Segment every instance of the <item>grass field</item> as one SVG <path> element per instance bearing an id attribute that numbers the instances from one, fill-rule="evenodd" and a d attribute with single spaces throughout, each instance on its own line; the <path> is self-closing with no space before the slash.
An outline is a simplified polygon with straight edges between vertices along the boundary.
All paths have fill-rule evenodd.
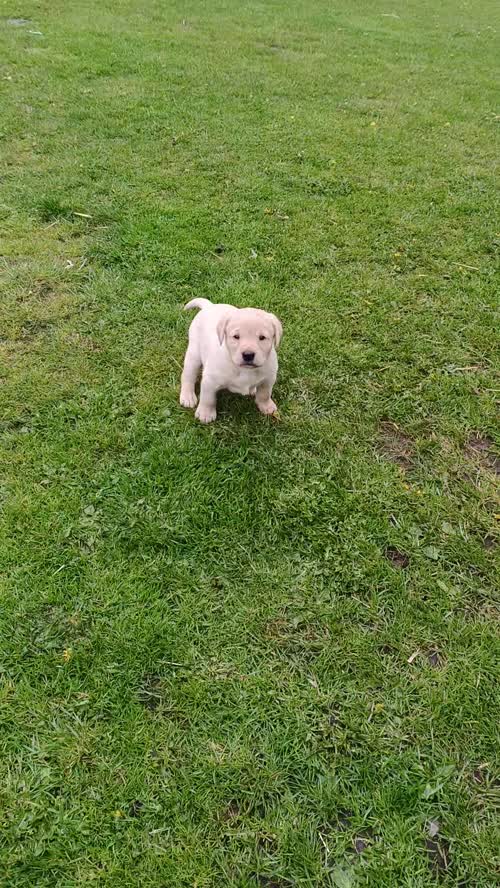
<path id="1" fill-rule="evenodd" d="M 499 839 L 498 700 L 498 430 L 494 405 L 498 365 L 498 74 L 500 15 L 494 0 L 418 2 L 296 0 L 187 2 L 0 0 L 1 285 L 0 343 L 0 883 L 6 886 L 136 888 L 357 888 L 491 887 L 496 883 Z M 248 399 L 223 395 L 217 424 L 204 428 L 178 405 L 179 379 L 189 320 L 180 306 L 199 295 L 273 310 L 285 324 L 277 388 L 280 421 L 263 418 Z"/>

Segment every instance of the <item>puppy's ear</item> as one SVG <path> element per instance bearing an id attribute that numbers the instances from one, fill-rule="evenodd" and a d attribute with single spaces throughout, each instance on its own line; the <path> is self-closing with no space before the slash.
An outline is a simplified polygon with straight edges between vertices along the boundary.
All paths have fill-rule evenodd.
<path id="1" fill-rule="evenodd" d="M 216 331 L 220 345 L 222 345 L 226 334 L 226 330 L 230 317 L 228 312 L 221 317 L 216 326 Z"/>
<path id="2" fill-rule="evenodd" d="M 279 319 L 273 314 L 270 315 L 271 319 L 274 333 L 275 346 L 278 347 L 283 334 L 283 330 L 282 325 Z"/>

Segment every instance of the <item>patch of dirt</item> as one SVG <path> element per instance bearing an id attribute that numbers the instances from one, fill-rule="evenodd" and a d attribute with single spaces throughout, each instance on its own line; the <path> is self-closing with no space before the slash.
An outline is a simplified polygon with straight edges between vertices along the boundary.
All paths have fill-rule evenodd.
<path id="1" fill-rule="evenodd" d="M 336 829 L 340 831 L 345 831 L 350 828 L 351 822 L 353 816 L 353 812 L 348 809 L 340 809 L 337 813 L 337 818 Z"/>
<path id="2" fill-rule="evenodd" d="M 316 641 L 326 639 L 330 636 L 327 626 L 316 626 L 311 623 L 307 623 L 305 620 L 300 622 L 292 622 L 283 617 L 277 617 L 273 620 L 270 620 L 266 625 L 266 635 L 271 638 L 281 638 L 296 634 L 309 641 Z"/>
<path id="3" fill-rule="evenodd" d="M 276 836 L 270 833 L 262 833 L 257 836 L 257 846 L 258 850 L 266 854 L 271 855 L 276 853 L 278 848 Z"/>
<path id="4" fill-rule="evenodd" d="M 322 650 L 330 635 L 328 627 L 309 623 L 305 621 L 298 623 L 287 620 L 288 619 L 278 617 L 268 622 L 265 627 L 265 636 L 276 641 L 280 647 L 308 651 L 317 651 Z"/>
<path id="5" fill-rule="evenodd" d="M 384 551 L 385 556 L 393 565 L 399 569 L 405 569 L 409 564 L 410 560 L 408 555 L 395 547 L 389 545 Z"/>
<path id="6" fill-rule="evenodd" d="M 28 341 L 45 332 L 53 328 L 53 323 L 49 321 L 40 319 L 33 319 L 25 322 L 25 323 L 21 329 L 21 335 L 22 339 Z"/>
<path id="7" fill-rule="evenodd" d="M 387 643 L 382 645 L 380 649 L 382 654 L 386 656 L 396 655 L 397 651 L 395 647 L 390 644 Z"/>
<path id="8" fill-rule="evenodd" d="M 435 838 L 427 837 L 425 844 L 429 865 L 434 874 L 438 878 L 443 878 L 449 870 L 449 843 L 442 836 L 439 841 Z"/>
<path id="9" fill-rule="evenodd" d="M 138 691 L 138 700 L 145 708 L 151 712 L 155 712 L 160 711 L 163 718 L 184 727 L 188 726 L 188 719 L 180 710 L 176 708 L 169 696 L 165 686 L 165 680 L 162 676 L 155 674 L 146 674 L 143 678 L 142 684 Z"/>
<path id="10" fill-rule="evenodd" d="M 224 821 L 229 822 L 236 820 L 240 816 L 241 812 L 240 806 L 237 801 L 233 799 L 229 803 L 220 816 L 220 819 Z"/>
<path id="11" fill-rule="evenodd" d="M 497 777 L 488 770 L 488 765 L 479 765 L 472 773 L 472 778 L 474 783 L 481 786 L 485 786 L 493 790 L 498 790 L 500 787 L 500 778 Z"/>
<path id="12" fill-rule="evenodd" d="M 336 813 L 336 820 L 324 822 L 319 826 L 318 830 L 321 835 L 325 837 L 331 836 L 335 833 L 345 833 L 351 830 L 352 819 L 354 815 L 352 811 L 347 809 L 339 809 Z"/>
<path id="13" fill-rule="evenodd" d="M 485 436 L 478 433 L 473 433 L 468 440 L 465 449 L 466 454 L 471 458 L 477 460 L 482 467 L 495 474 L 500 476 L 500 459 L 493 450 L 494 446 L 494 441 L 489 436 Z"/>
<path id="14" fill-rule="evenodd" d="M 433 649 L 433 650 L 428 651 L 427 656 L 428 662 L 431 667 L 435 668 L 439 668 L 442 664 L 442 659 L 438 651 Z"/>
<path id="15" fill-rule="evenodd" d="M 163 701 L 163 695 L 162 680 L 160 676 L 156 674 L 148 674 L 143 677 L 143 682 L 138 694 L 139 702 L 146 708 L 151 711 L 157 710 Z"/>
<path id="16" fill-rule="evenodd" d="M 307 621 L 299 622 L 281 617 L 277 617 L 267 623 L 264 630 L 266 638 L 273 642 L 273 647 L 281 651 L 285 656 L 294 657 L 300 656 L 305 661 L 314 660 L 324 649 L 330 637 L 330 633 L 327 626 L 316 625 Z"/>
<path id="17" fill-rule="evenodd" d="M 280 638 L 287 634 L 287 621 L 282 618 L 274 618 L 267 623 L 265 627 L 265 633 L 266 637 L 271 638 Z"/>
<path id="18" fill-rule="evenodd" d="M 32 285 L 28 291 L 28 295 L 43 300 L 51 298 L 55 295 L 55 291 L 51 283 L 47 280 L 43 279 L 39 279 L 34 281 Z"/>
<path id="19" fill-rule="evenodd" d="M 379 450 L 382 456 L 406 471 L 412 468 L 414 464 L 413 457 L 413 443 L 410 437 L 403 432 L 396 423 L 388 420 L 383 420 L 379 426 Z"/>
<path id="20" fill-rule="evenodd" d="M 489 551 L 495 549 L 498 545 L 498 539 L 491 534 L 487 534 L 484 538 L 482 542 L 485 549 Z"/>
<path id="21" fill-rule="evenodd" d="M 128 814 L 132 818 L 138 817 L 141 811 L 145 804 L 140 800 L 134 800 L 129 807 Z"/>
<path id="22" fill-rule="evenodd" d="M 256 878 L 256 884 L 265 888 L 291 888 L 293 883 L 286 879 L 275 876 L 258 875 Z"/>
<path id="23" fill-rule="evenodd" d="M 31 428 L 30 424 L 31 420 L 31 416 L 27 415 L 28 416 L 16 418 L 9 420 L 0 421 L 0 433 L 9 432 L 19 432 L 23 434 L 29 432 Z"/>
<path id="24" fill-rule="evenodd" d="M 474 623 L 480 621 L 494 622 L 500 624 L 500 608 L 493 602 L 478 603 L 476 606 L 465 606 L 460 609 L 457 609 L 457 612 L 461 613 L 467 621 Z"/>
<path id="25" fill-rule="evenodd" d="M 274 43 L 263 42 L 259 42 L 255 45 L 258 49 L 274 53 L 281 53 L 285 51 L 286 47 L 280 44 Z"/>

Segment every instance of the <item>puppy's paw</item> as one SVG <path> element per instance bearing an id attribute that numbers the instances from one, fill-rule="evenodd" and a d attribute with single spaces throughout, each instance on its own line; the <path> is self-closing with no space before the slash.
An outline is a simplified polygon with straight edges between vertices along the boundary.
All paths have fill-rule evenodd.
<path id="1" fill-rule="evenodd" d="M 278 409 L 277 406 L 271 398 L 267 401 L 263 402 L 257 402 L 257 405 L 260 412 L 265 415 L 270 415 L 276 413 Z"/>
<path id="2" fill-rule="evenodd" d="M 207 424 L 215 421 L 216 417 L 216 410 L 217 409 L 200 404 L 197 409 L 195 413 L 196 418 L 201 422 Z"/>
<path id="3" fill-rule="evenodd" d="M 183 407 L 188 408 L 195 408 L 198 402 L 198 399 L 194 391 L 184 390 L 180 392 L 180 403 Z"/>

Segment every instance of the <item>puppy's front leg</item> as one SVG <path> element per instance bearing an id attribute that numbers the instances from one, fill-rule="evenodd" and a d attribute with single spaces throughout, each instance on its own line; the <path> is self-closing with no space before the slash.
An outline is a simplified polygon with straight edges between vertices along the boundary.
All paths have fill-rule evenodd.
<path id="1" fill-rule="evenodd" d="M 217 389 L 211 381 L 202 377 L 200 392 L 200 397 L 199 404 L 195 413 L 196 418 L 203 423 L 209 423 L 215 420 L 217 415 L 216 410 L 216 399 Z"/>
<path id="2" fill-rule="evenodd" d="M 271 398 L 273 382 L 265 381 L 257 387 L 256 396 L 256 403 L 260 412 L 267 415 L 275 413 L 277 410 L 277 406 Z"/>

